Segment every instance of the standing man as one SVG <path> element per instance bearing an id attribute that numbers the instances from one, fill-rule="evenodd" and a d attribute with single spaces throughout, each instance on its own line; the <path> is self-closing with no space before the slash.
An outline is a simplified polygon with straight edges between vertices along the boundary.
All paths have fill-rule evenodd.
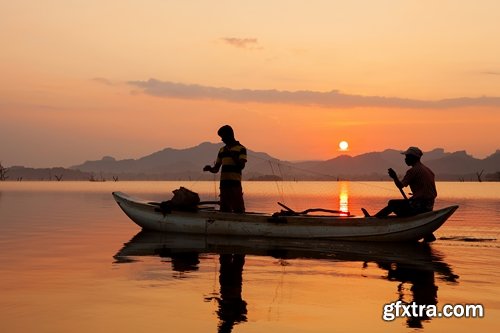
<path id="1" fill-rule="evenodd" d="M 217 132 L 225 146 L 219 150 L 214 166 L 206 165 L 202 170 L 217 173 L 221 168 L 220 185 L 220 210 L 224 212 L 244 213 L 245 209 L 241 182 L 242 176 L 242 171 L 247 161 L 247 155 L 246 148 L 235 139 L 233 129 L 228 125 L 224 125 Z"/>
<path id="2" fill-rule="evenodd" d="M 393 212 L 399 216 L 407 216 L 419 214 L 433 210 L 434 203 L 437 193 L 435 183 L 435 175 L 431 170 L 420 161 L 423 153 L 418 147 L 410 147 L 405 151 L 401 153 L 405 155 L 405 163 L 411 167 L 406 173 L 403 179 L 399 180 L 398 176 L 392 168 L 388 170 L 389 176 L 393 179 L 396 186 L 400 189 L 404 187 L 409 186 L 412 192 L 412 196 L 410 199 L 390 200 L 387 207 L 384 208 L 375 215 L 377 217 L 384 217 Z"/>

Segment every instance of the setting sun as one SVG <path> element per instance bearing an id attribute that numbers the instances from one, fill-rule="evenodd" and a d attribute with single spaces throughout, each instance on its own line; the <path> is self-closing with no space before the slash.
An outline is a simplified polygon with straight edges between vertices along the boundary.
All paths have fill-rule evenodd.
<path id="1" fill-rule="evenodd" d="M 346 151 L 349 147 L 349 145 L 347 141 L 342 141 L 339 143 L 339 147 L 341 151 Z"/>

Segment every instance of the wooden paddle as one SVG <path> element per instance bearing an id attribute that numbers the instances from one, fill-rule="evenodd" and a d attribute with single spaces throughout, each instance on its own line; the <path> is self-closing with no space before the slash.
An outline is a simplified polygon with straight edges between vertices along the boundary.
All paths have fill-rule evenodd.
<path id="1" fill-rule="evenodd" d="M 403 189 L 398 187 L 399 190 L 405 200 L 409 200 L 408 199 L 405 192 L 404 193 Z"/>

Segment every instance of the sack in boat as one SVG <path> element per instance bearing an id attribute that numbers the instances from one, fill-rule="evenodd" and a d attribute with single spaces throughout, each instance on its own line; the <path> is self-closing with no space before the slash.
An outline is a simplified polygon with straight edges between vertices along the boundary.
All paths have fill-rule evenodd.
<path id="1" fill-rule="evenodd" d="M 174 196 L 171 200 L 165 201 L 160 204 L 162 211 L 168 212 L 172 210 L 191 211 L 196 211 L 200 202 L 200 198 L 198 194 L 184 187 L 180 187 L 180 188 L 173 191 Z"/>

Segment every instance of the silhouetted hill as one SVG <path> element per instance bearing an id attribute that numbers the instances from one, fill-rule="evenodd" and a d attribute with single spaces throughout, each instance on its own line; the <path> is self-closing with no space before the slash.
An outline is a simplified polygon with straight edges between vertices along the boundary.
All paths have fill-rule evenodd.
<path id="1" fill-rule="evenodd" d="M 180 171 L 187 172 L 199 172 L 204 165 L 212 162 L 217 152 L 221 145 L 205 142 L 195 147 L 184 149 L 179 149 L 167 148 L 136 160 L 132 159 L 117 160 L 109 156 L 104 157 L 100 160 L 94 161 L 87 161 L 83 164 L 71 167 L 71 169 L 77 169 L 88 172 L 123 173 L 138 173 L 155 174 L 167 172 L 176 172 Z"/>
<path id="2" fill-rule="evenodd" d="M 112 157 L 107 156 L 100 160 L 94 161 L 87 161 L 84 163 L 70 168 L 88 172 L 101 173 L 107 176 L 112 175 L 120 176 L 120 179 L 129 179 L 132 174 L 141 179 L 147 178 L 156 179 L 213 179 L 212 174 L 202 172 L 203 166 L 214 163 L 218 152 L 223 144 L 205 142 L 197 146 L 184 149 L 179 149 L 167 148 L 136 160 L 131 159 L 121 160 L 117 160 Z M 289 165 L 289 162 L 282 162 L 265 153 L 248 150 L 249 159 L 245 169 L 245 178 L 262 176 L 268 174 L 272 174 L 270 163 L 283 167 Z"/>
<path id="3" fill-rule="evenodd" d="M 381 175 L 390 167 L 401 163 L 401 154 L 395 150 L 388 149 L 382 152 L 372 152 L 352 157 L 347 155 L 343 155 L 326 161 L 321 161 L 298 163 L 299 167 L 316 172 L 319 175 L 329 175 L 341 178 L 359 177 L 364 178 L 370 175 Z"/>
<path id="4" fill-rule="evenodd" d="M 319 174 L 335 176 L 341 179 L 369 179 L 373 180 L 380 179 L 387 180 L 387 176 L 386 172 L 388 168 L 394 168 L 402 176 L 407 168 L 400 151 L 392 149 L 388 149 L 381 152 L 372 152 L 359 155 L 353 157 L 344 155 L 325 161 L 318 161 L 297 163 L 296 166 L 313 171 Z M 446 159 L 451 153 L 445 153 L 443 149 L 439 148 L 425 153 L 422 159 L 424 163 L 428 164 L 432 161 L 438 159 Z"/>
<path id="5" fill-rule="evenodd" d="M 300 179 L 308 179 L 327 180 L 335 179 L 388 180 L 386 170 L 392 166 L 401 176 L 408 167 L 404 164 L 404 159 L 399 150 L 389 149 L 379 152 L 372 152 L 354 156 L 343 155 L 324 161 L 288 162 L 277 159 L 265 153 L 257 152 L 248 149 L 248 162 L 244 174 L 245 179 L 275 179 L 279 177 L 285 180 Z M 163 179 L 212 179 L 211 174 L 201 172 L 202 167 L 207 164 L 212 164 L 222 144 L 205 142 L 197 146 L 184 149 L 177 149 L 167 148 L 136 160 L 122 160 L 118 161 L 111 157 L 106 157 L 98 161 L 88 161 L 72 168 L 87 172 L 114 174 L 137 174 Z M 484 174 L 494 174 L 500 170 L 500 150 L 483 160 L 474 158 L 463 151 L 447 153 L 441 147 L 431 151 L 425 152 L 422 161 L 434 170 L 438 179 L 445 180 L 473 180 L 477 179 L 476 173 L 484 170 Z"/>
<path id="6" fill-rule="evenodd" d="M 54 179 L 56 175 L 64 180 L 112 179 L 117 177 L 121 180 L 212 180 L 213 174 L 201 172 L 204 165 L 213 163 L 222 144 L 205 142 L 197 146 L 184 149 L 167 148 L 138 159 L 117 160 L 109 155 L 95 161 L 88 161 L 70 168 L 35 169 L 22 167 L 9 167 L 9 180 L 15 180 L 19 178 L 38 180 Z M 244 172 L 244 179 L 259 179 L 270 180 L 274 179 L 293 180 L 333 180 L 337 179 L 360 180 L 389 180 L 386 170 L 392 166 L 401 177 L 408 168 L 399 150 L 389 149 L 380 152 L 372 152 L 354 156 L 343 155 L 324 161 L 289 162 L 280 160 L 262 152 L 256 152 L 248 149 L 248 162 Z M 438 180 L 457 180 L 476 181 L 478 174 L 482 172 L 482 180 L 500 180 L 500 149 L 485 159 L 477 159 L 463 151 L 449 153 L 439 148 L 424 153 L 422 161 L 434 171 Z"/>

